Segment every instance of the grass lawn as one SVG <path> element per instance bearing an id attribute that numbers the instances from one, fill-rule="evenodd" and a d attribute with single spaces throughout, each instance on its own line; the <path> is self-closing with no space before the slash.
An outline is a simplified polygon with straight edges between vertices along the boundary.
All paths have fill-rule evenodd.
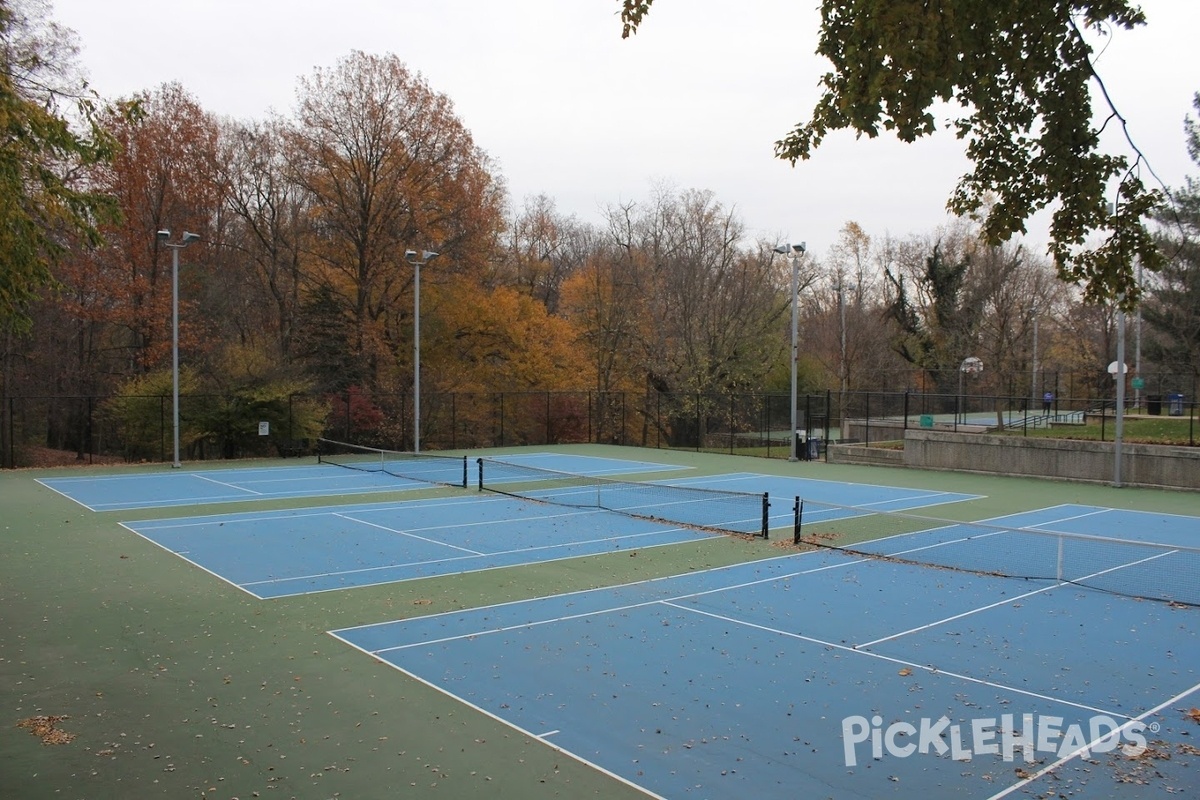
<path id="1" fill-rule="evenodd" d="M 1192 417 L 1126 417 L 1123 427 L 1123 440 L 1129 442 L 1168 445 L 1194 445 L 1200 434 L 1200 427 Z M 1090 417 L 1086 423 L 1077 425 L 1058 425 L 1047 428 L 1030 428 L 1026 431 L 1013 428 L 1008 435 L 1098 441 L 1112 441 L 1115 435 L 1115 418 L 1110 416 L 1102 421 Z"/>

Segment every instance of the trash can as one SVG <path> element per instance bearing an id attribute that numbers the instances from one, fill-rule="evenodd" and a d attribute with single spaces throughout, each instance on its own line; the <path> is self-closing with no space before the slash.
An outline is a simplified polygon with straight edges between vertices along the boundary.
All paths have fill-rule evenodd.
<path id="1" fill-rule="evenodd" d="M 1162 407 L 1162 395 L 1147 395 L 1147 414 L 1156 416 L 1161 415 Z"/>
<path id="2" fill-rule="evenodd" d="M 820 456 L 820 451 L 821 439 L 816 437 L 808 439 L 807 460 L 819 460 Z"/>
<path id="3" fill-rule="evenodd" d="M 1171 393 L 1167 395 L 1169 412 L 1169 416 L 1183 416 L 1184 412 L 1184 395 L 1180 393 Z"/>

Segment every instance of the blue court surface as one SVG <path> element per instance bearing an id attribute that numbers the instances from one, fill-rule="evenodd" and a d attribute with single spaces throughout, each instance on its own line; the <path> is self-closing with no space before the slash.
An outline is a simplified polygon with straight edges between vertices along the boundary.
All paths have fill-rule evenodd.
<path id="1" fill-rule="evenodd" d="M 389 474 L 348 469 L 328 464 L 313 464 L 305 466 L 188 470 L 143 474 L 39 479 L 40 483 L 94 511 L 127 510 L 260 500 L 376 493 L 431 488 L 429 483 L 399 478 Z M 565 454 L 543 453 L 505 456 L 505 460 L 542 468 L 593 476 L 642 473 L 685 469 L 676 465 Z M 474 481 L 474 464 L 468 459 L 468 473 Z"/>
<path id="2" fill-rule="evenodd" d="M 1187 758 L 1172 753 L 1195 753 L 1196 724 L 1185 711 L 1200 704 L 1200 608 L 1127 598 L 1052 580 L 1034 581 L 937 569 L 822 550 L 646 582 L 336 631 L 332 635 L 462 702 L 658 798 L 998 798 L 1011 797 L 1132 798 L 1200 795 L 1200 777 L 1186 770 Z M 1023 530 L 1085 527 L 1089 535 L 1138 533 L 1144 540 L 1180 537 L 1196 530 L 1197 519 L 1064 505 L 990 521 Z M 1027 551 L 1028 532 L 973 537 L 979 531 L 951 532 L 950 527 L 874 543 L 884 554 L 953 548 L 969 564 L 974 545 L 997 553 L 996 537 L 1016 536 L 1009 550 Z M 1145 577 L 1118 549 L 1085 567 L 1115 575 L 1132 568 L 1126 587 L 1137 594 Z M 1194 584 L 1195 557 L 1169 548 L 1155 554 L 1156 574 L 1185 573 Z"/>
<path id="3" fill-rule="evenodd" d="M 434 499 L 124 522 L 125 527 L 260 599 L 356 587 L 694 541 L 713 535 L 687 527 L 687 522 L 716 524 L 750 533 L 761 527 L 761 504 L 693 504 L 690 496 L 674 507 L 663 497 L 638 512 L 681 520 L 680 524 L 625 516 L 596 509 L 548 505 L 486 493 Z M 873 506 L 916 507 L 966 498 L 962 495 L 885 487 L 738 474 L 679 482 L 693 487 L 714 488 L 746 487 L 748 478 L 760 490 L 821 492 Z M 786 495 L 771 507 L 771 526 L 787 528 L 792 524 L 792 502 Z M 720 519 L 703 519 L 705 513 L 723 514 Z"/>
<path id="4" fill-rule="evenodd" d="M 590 509 L 566 508 L 495 495 L 450 498 L 122 523 L 125 527 L 261 599 L 373 585 L 693 541 L 715 534 Z"/>
<path id="5" fill-rule="evenodd" d="M 755 493 L 767 492 L 771 499 L 774 526 L 791 520 L 792 500 L 798 496 L 807 502 L 830 503 L 861 509 L 864 514 L 873 511 L 910 511 L 929 506 L 978 499 L 977 495 L 889 486 L 750 473 L 734 473 L 663 481 L 675 486 L 686 486 Z"/>

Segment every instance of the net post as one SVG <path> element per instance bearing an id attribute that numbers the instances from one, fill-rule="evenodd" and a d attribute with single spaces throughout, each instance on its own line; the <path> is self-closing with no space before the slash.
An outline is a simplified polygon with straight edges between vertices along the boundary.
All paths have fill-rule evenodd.
<path id="1" fill-rule="evenodd" d="M 483 469 L 484 459 L 481 457 L 477 458 L 478 472 L 478 490 L 483 492 Z"/>
<path id="2" fill-rule="evenodd" d="M 770 506 L 769 499 L 769 493 L 764 492 L 762 496 L 762 518 L 761 537 L 765 540 L 769 538 L 769 510 Z"/>
<path id="3" fill-rule="evenodd" d="M 798 546 L 801 542 L 801 532 L 802 524 L 803 502 L 799 496 L 795 496 L 793 511 L 793 544 Z"/>
<path id="4" fill-rule="evenodd" d="M 466 489 L 469 485 L 468 458 L 465 454 L 463 457 L 463 467 L 462 488 Z"/>
<path id="5" fill-rule="evenodd" d="M 1061 534 L 1055 537 L 1057 538 L 1056 577 L 1061 584 L 1064 580 L 1064 538 Z"/>

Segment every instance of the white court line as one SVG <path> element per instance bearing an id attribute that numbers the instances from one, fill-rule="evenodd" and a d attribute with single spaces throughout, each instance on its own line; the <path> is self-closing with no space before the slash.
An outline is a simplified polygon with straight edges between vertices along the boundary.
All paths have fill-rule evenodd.
<path id="1" fill-rule="evenodd" d="M 244 593 L 255 599 L 262 600 L 264 598 L 239 584 L 193 560 L 186 555 L 187 551 L 175 551 L 123 523 L 118 524 L 164 551 L 180 558 L 193 566 Z"/>
<path id="2" fill-rule="evenodd" d="M 543 739 L 536 734 L 493 712 L 463 697 L 459 696 L 439 685 L 413 672 L 390 662 L 384 662 L 389 666 L 416 681 L 446 696 L 515 731 L 524 736 L 539 740 L 554 750 L 585 765 L 590 767 L 618 782 L 642 793 L 653 800 L 666 800 L 668 799 L 586 758 Z M 332 630 L 326 633 L 356 650 L 369 656 L 374 655 L 356 644 L 345 639 Z"/>
<path id="3" fill-rule="evenodd" d="M 475 556 L 486 555 L 483 552 L 418 535 L 409 531 L 390 527 L 358 519 L 345 514 L 336 513 L 331 515 L 352 522 L 381 530 L 408 538 L 445 547 Z"/>
<path id="4" fill-rule="evenodd" d="M 263 493 L 246 488 L 238 485 L 216 480 L 200 473 L 189 473 L 197 478 L 238 491 L 244 492 L 261 497 Z M 209 498 L 197 498 L 202 502 Z"/>
<path id="5" fill-rule="evenodd" d="M 298 576 L 276 578 L 249 582 L 242 585 L 248 586 L 268 584 L 279 584 L 295 581 L 396 569 L 427 564 L 446 563 L 482 557 L 495 557 L 521 553 L 530 553 L 605 542 L 623 541 L 683 531 L 694 532 L 683 528 L 668 528 L 663 530 L 651 531 L 614 537 L 603 537 L 595 539 L 552 544 L 534 547 L 521 548 L 445 558 L 437 558 L 397 564 L 390 564 Z M 532 563 L 541 564 L 548 562 L 540 560 Z M 353 587 L 338 587 L 341 588 L 363 588 L 357 585 Z"/>
<path id="6" fill-rule="evenodd" d="M 227 525 L 320 517 L 346 513 L 381 513 L 445 507 L 468 506 L 478 503 L 503 502 L 512 498 L 493 497 L 489 498 L 469 498 L 469 503 L 460 498 L 437 501 L 403 501 L 396 503 L 351 507 L 327 506 L 304 511 L 293 510 L 255 512 L 245 515 L 222 513 L 185 518 L 180 523 L 173 520 L 147 520 L 145 525 L 140 521 L 129 521 L 141 526 L 141 530 L 168 530 L 192 527 L 210 526 L 216 521 L 226 518 L 219 524 Z M 477 525 L 523 522 L 599 513 L 596 509 L 586 509 L 579 511 L 550 515 L 509 518 L 471 523 L 461 523 L 439 527 L 460 527 L 468 524 Z M 427 527 L 414 530 L 431 530 L 437 528 Z"/>
<path id="7" fill-rule="evenodd" d="M 488 630 L 431 639 L 370 651 L 371 655 L 377 656 L 391 652 L 423 647 L 466 639 L 477 639 L 482 636 L 538 627 L 562 622 L 661 605 L 720 620 L 724 622 L 849 653 L 885 661 L 934 674 L 947 676 L 971 683 L 1085 710 L 1096 714 L 1100 713 L 1129 720 L 1128 715 L 961 674 L 874 652 L 858 650 L 852 646 L 831 642 L 730 617 L 679 604 L 676 600 L 655 599 L 632 604 L 565 615 L 547 619 L 518 623 Z M 680 599 L 695 595 L 684 595 Z"/>
<path id="8" fill-rule="evenodd" d="M 1133 566 L 1137 566 L 1147 562 L 1173 554 L 1179 551 L 1172 551 L 1158 554 L 1134 561 L 1125 563 L 1087 575 L 1063 581 L 1047 578 L 1047 580 L 1057 580 L 1054 584 L 1000 601 L 973 609 L 933 622 L 871 641 L 855 645 L 856 648 L 862 649 L 910 634 L 924 631 L 940 625 L 1038 594 L 1064 587 L 1079 588 L 1076 582 L 1083 581 Z"/>
<path id="9" fill-rule="evenodd" d="M 1092 748 L 1106 738 L 1111 737 L 1111 733 L 1085 744 L 1078 749 L 1050 764 L 1020 781 L 991 796 L 986 800 L 999 800 L 1024 787 L 1068 762 L 1074 759 L 1090 753 Z M 1180 701 L 1184 698 L 1200 689 L 1200 683 L 1190 688 L 1133 718 L 1119 728 L 1118 732 L 1123 732 L 1132 725 Z"/>
<path id="10" fill-rule="evenodd" d="M 1128 715 L 1027 690 L 926 665 L 870 651 L 857 650 L 852 646 L 822 640 L 800 634 L 740 620 L 667 601 L 661 601 L 662 604 L 684 611 L 710 617 L 734 625 L 752 628 L 787 638 L 792 638 L 829 648 L 879 659 L 914 669 L 919 669 L 931 674 L 948 676 L 967 682 L 1076 708 L 1095 713 L 1100 713 L 1129 720 Z"/>

